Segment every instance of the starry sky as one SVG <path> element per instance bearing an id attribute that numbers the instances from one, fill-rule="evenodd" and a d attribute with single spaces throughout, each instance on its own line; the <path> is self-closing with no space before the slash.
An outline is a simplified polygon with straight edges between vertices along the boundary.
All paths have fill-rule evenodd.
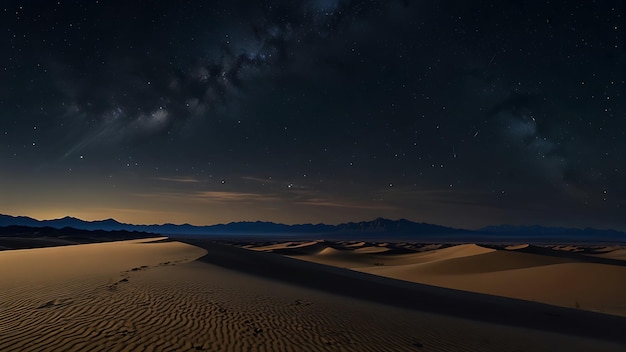
<path id="1" fill-rule="evenodd" d="M 504 223 L 626 229 L 626 130 L 624 1 L 397 1 L 393 0 L 125 1 L 23 1 L 7 0 L 0 6 L 0 213 L 47 219 L 69 215 L 89 220 L 111 218 L 130 223 L 190 223 L 200 225 L 253 219 L 286 223 L 336 223 L 386 217 L 468 228 Z"/>

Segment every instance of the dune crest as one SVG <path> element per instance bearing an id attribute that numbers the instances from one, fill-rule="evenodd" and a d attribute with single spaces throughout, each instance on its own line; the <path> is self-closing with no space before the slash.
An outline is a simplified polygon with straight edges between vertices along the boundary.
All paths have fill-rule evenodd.
<path id="1" fill-rule="evenodd" d="M 524 249 L 529 247 L 529 244 L 521 244 L 517 245 L 510 245 L 505 247 L 506 250 L 515 250 Z"/>

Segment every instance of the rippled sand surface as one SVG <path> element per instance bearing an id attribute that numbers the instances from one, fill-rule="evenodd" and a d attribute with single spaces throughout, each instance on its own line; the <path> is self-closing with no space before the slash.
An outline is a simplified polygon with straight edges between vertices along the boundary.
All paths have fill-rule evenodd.
<path id="1" fill-rule="evenodd" d="M 439 314 L 385 304 L 384 296 L 379 302 L 358 299 L 324 289 L 324 274 L 311 279 L 323 286 L 307 287 L 276 279 L 275 273 L 262 274 L 265 267 L 260 262 L 255 271 L 238 270 L 233 261 L 220 261 L 217 255 L 195 246 L 179 242 L 137 240 L 133 241 L 0 252 L 0 351 L 367 351 L 621 351 L 625 346 L 619 341 L 608 341 L 460 318 L 450 314 Z M 245 266 L 266 258 L 253 256 L 238 262 Z M 246 256 L 249 251 L 238 249 L 233 254 Z M 287 269 L 298 272 L 300 268 L 296 265 Z M 224 252 L 219 246 L 213 253 Z"/>

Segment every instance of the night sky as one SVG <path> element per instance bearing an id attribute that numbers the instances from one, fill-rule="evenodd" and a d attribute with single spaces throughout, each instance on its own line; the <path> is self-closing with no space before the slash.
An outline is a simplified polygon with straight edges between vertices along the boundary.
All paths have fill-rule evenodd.
<path id="1" fill-rule="evenodd" d="M 336 223 L 386 217 L 468 228 L 504 223 L 626 229 L 626 63 L 623 1 L 386 1 L 334 0 L 272 1 L 8 1 L 1 2 L 0 16 L 0 213 L 47 219 L 69 215 L 91 220 L 112 217 L 122 222 L 211 224 L 250 219 L 291 223 Z"/>

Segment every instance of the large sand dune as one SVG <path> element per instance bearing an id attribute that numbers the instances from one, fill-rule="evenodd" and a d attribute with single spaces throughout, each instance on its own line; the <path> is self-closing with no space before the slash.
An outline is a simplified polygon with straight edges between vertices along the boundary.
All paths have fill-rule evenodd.
<path id="1" fill-rule="evenodd" d="M 136 240 L 119 242 L 0 252 L 0 351 L 556 351 L 622 351 L 626 345 L 626 337 L 622 334 L 625 318 L 425 286 L 249 250 L 202 241 L 191 242 L 198 246 L 172 241 Z M 494 253 L 473 245 L 430 254 L 442 262 Z M 288 246 L 321 256 L 336 256 L 340 249 L 321 244 L 292 244 Z M 412 255 L 398 254 L 397 263 L 409 262 Z M 355 252 L 363 245 L 352 247 Z M 282 248 L 275 245 L 267 250 Z"/>
<path id="2" fill-rule="evenodd" d="M 540 247 L 525 245 L 512 245 L 500 249 L 486 248 L 472 243 L 431 250 L 418 247 L 406 247 L 411 253 L 393 254 L 394 249 L 389 249 L 389 244 L 325 242 L 326 241 L 302 243 L 299 247 L 300 252 L 286 251 L 277 244 L 267 248 L 251 246 L 250 249 L 289 255 L 294 258 L 412 282 L 546 303 L 561 306 L 626 316 L 626 266 L 604 264 L 622 258 L 624 249 L 617 247 L 591 250 L 577 246 Z M 582 257 L 577 252 L 597 253 Z M 307 247 L 316 247 L 317 251 L 306 251 Z"/>

